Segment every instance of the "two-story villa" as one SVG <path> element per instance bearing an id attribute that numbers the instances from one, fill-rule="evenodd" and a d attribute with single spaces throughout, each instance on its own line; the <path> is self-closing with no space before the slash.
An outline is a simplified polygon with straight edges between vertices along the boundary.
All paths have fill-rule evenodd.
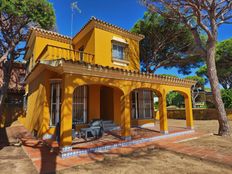
<path id="1" fill-rule="evenodd" d="M 186 114 L 186 124 L 188 128 L 192 129 L 193 125 L 191 95 L 191 88 L 193 81 L 144 73 L 140 72 L 139 55 L 139 43 L 144 36 L 132 33 L 126 30 L 93 17 L 88 22 L 73 38 L 49 31 L 37 28 L 32 28 L 27 42 L 27 51 L 24 58 L 28 63 L 28 74 L 25 80 L 27 84 L 28 94 L 27 114 L 25 122 L 25 126 L 31 131 L 36 131 L 38 136 L 42 136 L 45 134 L 54 134 L 55 127 L 59 122 L 60 126 L 60 147 L 72 146 L 72 131 L 73 125 L 77 129 L 86 125 L 90 120 L 95 119 L 111 120 L 116 124 L 121 127 L 121 137 L 127 139 L 131 136 L 131 126 L 136 126 L 148 123 L 154 123 L 154 111 L 153 96 L 155 92 L 159 99 L 160 131 L 167 134 L 168 130 L 166 103 L 166 94 L 170 91 L 178 91 L 183 94 L 185 98 Z"/>

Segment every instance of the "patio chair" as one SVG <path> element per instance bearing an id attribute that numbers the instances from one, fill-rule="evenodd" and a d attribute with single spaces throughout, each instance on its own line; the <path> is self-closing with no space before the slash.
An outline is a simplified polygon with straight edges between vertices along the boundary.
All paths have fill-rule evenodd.
<path id="1" fill-rule="evenodd" d="M 96 119 L 92 120 L 89 124 L 89 127 L 87 128 L 81 128 L 79 134 L 79 138 L 83 138 L 82 137 L 86 140 L 90 137 L 98 138 L 102 136 L 104 131 L 103 132 L 103 127 L 102 120 Z"/>

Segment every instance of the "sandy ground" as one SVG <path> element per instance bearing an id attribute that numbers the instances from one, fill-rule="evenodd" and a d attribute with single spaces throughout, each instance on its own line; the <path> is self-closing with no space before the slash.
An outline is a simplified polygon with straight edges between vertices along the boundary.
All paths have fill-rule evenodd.
<path id="1" fill-rule="evenodd" d="M 216 120 L 194 120 L 194 127 L 197 131 L 198 130 L 211 133 L 216 134 L 218 133 L 218 121 Z M 185 127 L 186 125 L 186 124 L 185 120 L 179 120 L 169 119 L 168 121 L 168 125 L 170 126 L 174 126 Z M 231 129 L 232 127 L 232 121 L 229 121 L 230 127 Z"/>
<path id="2" fill-rule="evenodd" d="M 177 154 L 162 150 L 151 150 L 153 151 L 140 152 L 134 153 L 126 157 L 113 158 L 96 163 L 84 166 L 79 166 L 59 172 L 61 174 L 81 173 L 90 174 L 152 174 L 166 174 L 168 173 L 173 174 L 177 173 L 186 174 L 201 174 L 208 173 L 212 174 L 216 173 L 231 174 L 232 168 L 221 165 L 192 158 L 183 155 Z"/>
<path id="3" fill-rule="evenodd" d="M 178 173 L 183 174 L 203 174 L 207 173 L 214 174 L 219 173 L 228 174 L 232 174 L 232 168 L 221 165 L 192 158 L 183 155 L 177 154 L 162 150 L 151 150 L 153 151 L 140 152 L 134 153 L 128 156 L 109 159 L 104 161 L 88 165 L 83 166 L 79 166 L 59 172 L 59 174 L 69 174 L 73 173 L 90 174 L 168 174 L 174 174 Z"/>
<path id="4" fill-rule="evenodd" d="M 92 164 L 78 166 L 58 172 L 62 174 L 76 173 L 87 174 L 135 174 L 166 173 L 173 173 L 171 174 L 180 173 L 184 173 L 188 174 L 197 173 L 209 173 L 213 174 L 215 173 L 232 174 L 232 168 L 225 165 L 222 165 L 217 163 L 209 162 L 195 158 L 158 149 L 154 149 L 147 151 L 139 151 L 132 154 L 120 157 L 108 157 L 103 161 Z M 21 147 L 12 147 L 8 146 L 0 149 L 0 174 L 10 173 L 30 174 L 37 173 L 31 161 L 24 152 Z M 185 142 L 194 146 L 202 146 L 215 149 L 223 152 L 232 153 L 232 139 L 214 135 L 206 137 L 198 139 Z M 218 125 L 217 121 L 195 121 L 195 128 L 198 130 L 203 130 L 208 132 L 217 133 Z M 182 127 L 186 125 L 184 120 L 169 120 L 169 125 Z M 232 122 L 230 122 L 231 128 L 232 126 Z"/>
<path id="5" fill-rule="evenodd" d="M 4 149 L 0 149 L 0 174 L 14 174 L 16 173 L 21 174 L 25 173 L 30 174 L 37 173 L 36 169 L 35 168 L 32 163 L 32 162 L 24 152 L 22 148 L 21 147 L 17 147 L 9 146 L 7 147 L 2 148 Z"/>

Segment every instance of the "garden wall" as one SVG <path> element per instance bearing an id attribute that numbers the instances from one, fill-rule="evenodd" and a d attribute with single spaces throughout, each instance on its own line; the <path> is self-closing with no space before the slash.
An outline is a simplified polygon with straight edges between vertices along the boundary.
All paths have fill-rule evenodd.
<path id="1" fill-rule="evenodd" d="M 202 108 L 194 108 L 193 110 L 193 114 L 194 120 L 216 120 L 217 118 L 217 110 L 214 108 L 206 108 L 208 109 Z M 171 109 L 171 108 L 167 110 L 168 112 L 168 118 L 177 119 L 185 119 L 185 110 L 184 108 L 176 109 Z M 226 109 L 227 115 L 230 121 L 231 119 L 232 121 L 232 109 Z"/>
<path id="2" fill-rule="evenodd" d="M 25 112 L 22 106 L 21 105 L 17 105 L 13 104 L 14 105 L 8 104 L 7 103 L 4 107 L 3 115 L 1 116 L 0 117 L 0 128 L 2 127 L 6 127 L 11 125 L 12 123 L 18 119 L 20 119 L 24 117 L 25 117 Z"/>

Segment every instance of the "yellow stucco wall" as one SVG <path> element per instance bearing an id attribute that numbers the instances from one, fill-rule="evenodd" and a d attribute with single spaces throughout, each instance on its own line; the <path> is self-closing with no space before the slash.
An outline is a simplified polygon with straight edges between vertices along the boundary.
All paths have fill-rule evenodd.
<path id="1" fill-rule="evenodd" d="M 54 128 L 50 129 L 49 125 L 50 121 L 50 80 L 54 78 L 59 78 L 59 76 L 55 73 L 45 70 L 34 80 L 30 83 L 29 82 L 28 97 L 28 104 L 25 123 L 26 128 L 31 131 L 35 130 L 38 131 L 39 136 L 44 134 L 45 133 L 52 133 L 54 132 Z"/>
<path id="2" fill-rule="evenodd" d="M 139 70 L 139 42 L 132 39 L 126 38 L 116 34 L 112 33 L 108 31 L 103 30 L 96 28 L 94 29 L 95 35 L 95 63 L 98 64 L 105 66 L 116 67 L 131 70 Z M 113 64 L 112 57 L 112 40 L 114 36 L 125 40 L 128 42 L 129 56 L 129 65 L 127 66 L 120 66 Z"/>
<path id="3" fill-rule="evenodd" d="M 49 39 L 41 36 L 35 36 L 35 38 L 33 42 L 32 43 L 32 44 L 29 49 L 34 51 L 32 51 L 32 53 L 29 67 L 30 71 L 34 66 L 36 64 L 36 60 L 37 60 L 39 56 L 42 52 L 46 46 L 47 45 L 53 45 L 59 47 L 70 49 L 70 44 L 53 39 Z M 51 56 L 48 57 L 45 58 L 49 60 L 53 59 L 53 57 Z M 53 50 L 49 51 L 51 52 L 55 51 Z M 29 52 L 30 54 L 30 51 Z"/>
<path id="4" fill-rule="evenodd" d="M 77 42 L 76 44 L 75 42 L 74 48 L 75 50 L 79 50 L 83 45 L 84 49 L 84 52 L 92 54 L 95 54 L 95 35 L 94 30 L 91 30 L 78 41 Z"/>
<path id="5" fill-rule="evenodd" d="M 70 49 L 70 44 L 66 43 L 56 40 L 54 40 L 46 38 L 39 36 L 37 36 L 35 40 L 35 44 L 34 53 L 33 53 L 36 61 L 38 57 L 48 43 L 48 45 L 53 45 L 59 47 Z"/>
<path id="6" fill-rule="evenodd" d="M 100 85 L 89 85 L 88 88 L 88 121 L 92 120 L 93 119 L 99 119 L 100 117 Z"/>

